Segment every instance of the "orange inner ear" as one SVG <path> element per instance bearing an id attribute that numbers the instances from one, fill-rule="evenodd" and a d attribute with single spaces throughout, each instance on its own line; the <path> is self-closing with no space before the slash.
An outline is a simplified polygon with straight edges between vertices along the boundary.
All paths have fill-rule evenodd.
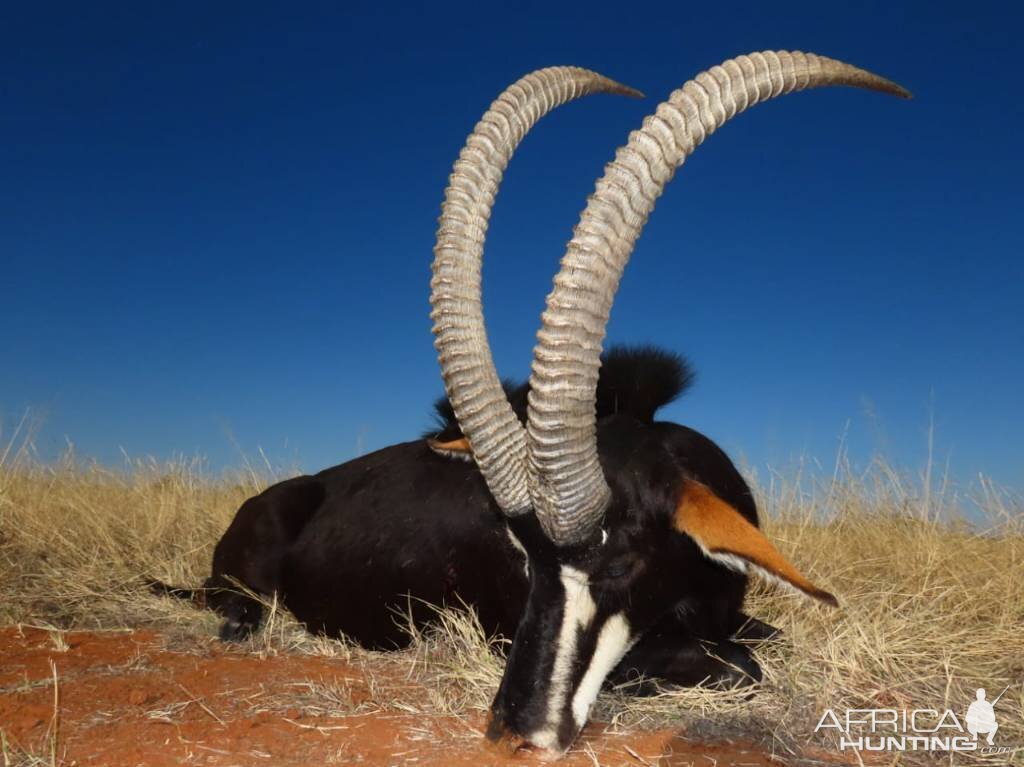
<path id="1" fill-rule="evenodd" d="M 765 574 L 779 578 L 808 595 L 834 607 L 839 605 L 834 596 L 811 583 L 782 555 L 762 533 L 733 507 L 721 499 L 706 486 L 698 482 L 686 480 L 679 498 L 673 523 L 677 530 L 690 536 L 711 559 L 737 557 Z"/>
<path id="2" fill-rule="evenodd" d="M 455 453 L 470 453 L 471 451 L 467 438 L 463 437 L 459 439 L 446 442 L 439 442 L 435 440 L 429 440 L 429 446 L 435 451 Z"/>

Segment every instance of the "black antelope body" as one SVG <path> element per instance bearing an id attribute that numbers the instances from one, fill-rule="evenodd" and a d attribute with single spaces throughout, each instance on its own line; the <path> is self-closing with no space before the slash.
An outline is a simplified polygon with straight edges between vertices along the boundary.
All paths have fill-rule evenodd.
<path id="1" fill-rule="evenodd" d="M 234 579 L 262 595 L 276 594 L 311 631 L 342 634 L 372 647 L 392 647 L 404 643 L 393 614 L 410 606 L 416 623 L 429 621 L 428 604 L 471 604 L 487 630 L 514 637 L 486 733 L 491 740 L 565 751 L 583 726 L 598 691 L 607 679 L 656 678 L 681 685 L 758 679 L 759 668 L 736 637 L 763 635 L 768 628 L 741 613 L 748 572 L 753 569 L 830 605 L 836 599 L 807 581 L 758 530 L 756 509 L 747 486 L 727 456 L 709 439 L 683 426 L 655 420 L 656 410 L 681 392 L 690 376 L 682 360 L 654 350 L 614 351 L 601 357 L 606 324 L 618 283 L 642 227 L 675 170 L 708 135 L 746 107 L 795 90 L 837 84 L 908 96 L 898 85 L 852 66 L 812 54 L 766 52 L 736 57 L 697 76 L 663 102 L 616 154 L 581 214 L 543 314 L 528 385 L 506 391 L 494 369 L 483 323 L 479 273 L 488 218 L 505 166 L 525 134 L 546 112 L 570 100 L 594 92 L 638 94 L 593 72 L 574 68 L 543 69 L 516 82 L 495 101 L 471 134 L 453 169 L 440 218 L 431 285 L 434 327 L 451 419 L 435 437 L 396 445 L 322 472 L 281 482 L 245 503 L 216 548 L 206 599 L 226 617 L 222 636 L 241 636 L 260 623 L 260 603 L 229 589 Z"/>

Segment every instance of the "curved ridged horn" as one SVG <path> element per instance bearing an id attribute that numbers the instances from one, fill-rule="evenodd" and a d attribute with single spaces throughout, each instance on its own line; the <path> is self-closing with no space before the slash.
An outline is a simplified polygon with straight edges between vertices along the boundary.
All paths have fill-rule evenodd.
<path id="1" fill-rule="evenodd" d="M 445 194 L 434 253 L 431 301 L 433 329 L 446 390 L 459 424 L 495 500 L 507 514 L 514 515 L 530 510 L 525 431 L 512 411 L 495 370 L 484 327 L 480 279 L 482 252 L 490 213 L 505 167 L 524 136 L 541 117 L 560 105 L 589 94 L 601 92 L 639 97 L 643 94 L 591 71 L 574 67 L 552 67 L 528 74 L 504 91 L 481 118 L 456 161 Z"/>
<path id="2" fill-rule="evenodd" d="M 704 139 L 733 116 L 755 104 L 796 90 L 829 85 L 848 85 L 908 97 L 909 93 L 894 83 L 863 70 L 832 59 L 798 52 L 761 52 L 735 58 L 700 74 L 670 95 L 617 152 L 587 203 L 548 296 L 532 364 L 528 425 L 532 501 L 542 527 L 556 545 L 578 544 L 595 532 L 611 497 L 598 460 L 594 404 L 602 344 L 613 299 L 624 269 L 645 222 L 674 172 Z"/>

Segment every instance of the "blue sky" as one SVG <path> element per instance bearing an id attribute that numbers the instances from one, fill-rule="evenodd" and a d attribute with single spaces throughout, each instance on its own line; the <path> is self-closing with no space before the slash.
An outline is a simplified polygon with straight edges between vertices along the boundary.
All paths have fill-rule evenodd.
<path id="1" fill-rule="evenodd" d="M 495 210 L 485 258 L 485 311 L 501 374 L 526 376 L 543 299 L 586 196 L 614 150 L 663 97 L 699 71 L 739 53 L 772 48 L 805 49 L 850 61 L 897 80 L 916 93 L 912 103 L 839 88 L 789 96 L 743 114 L 709 140 L 674 179 L 640 240 L 613 310 L 609 340 L 657 343 L 688 354 L 699 372 L 695 390 L 665 414 L 706 432 L 736 458 L 758 467 L 784 467 L 803 454 L 831 464 L 842 434 L 858 464 L 880 451 L 910 470 L 922 466 L 933 419 L 937 454 L 965 483 L 980 471 L 1021 490 L 1024 349 L 1021 122 L 1019 36 L 1024 10 L 1007 3 L 785 3 L 778 12 L 766 4 L 524 4 L 408 5 L 211 3 L 23 4 L 6 8 L 0 34 L 0 407 L 6 435 L 27 407 L 43 421 L 36 442 L 45 456 L 57 453 L 69 438 L 81 453 L 114 464 L 122 455 L 202 454 L 216 467 L 231 466 L 262 448 L 276 464 L 314 470 L 421 433 L 441 387 L 428 322 L 428 279 L 436 218 L 449 166 L 478 117 L 501 89 L 529 70 L 558 63 L 590 67 L 647 92 L 644 102 L 593 96 L 554 112 L 527 138 L 510 167 Z"/>

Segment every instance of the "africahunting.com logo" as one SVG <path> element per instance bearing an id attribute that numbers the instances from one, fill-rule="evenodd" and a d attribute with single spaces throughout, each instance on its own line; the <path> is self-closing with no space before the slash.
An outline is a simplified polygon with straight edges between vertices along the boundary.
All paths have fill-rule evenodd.
<path id="1" fill-rule="evenodd" d="M 970 752 L 983 756 L 1005 757 L 1009 761 L 1020 748 L 996 743 L 994 739 L 999 728 L 995 708 L 1008 687 L 991 702 L 987 699 L 986 689 L 980 687 L 976 692 L 976 698 L 959 717 L 953 709 L 849 709 L 839 713 L 832 709 L 826 709 L 815 729 L 815 733 L 830 734 L 837 738 L 840 750 L 880 752 L 893 751 Z"/>

